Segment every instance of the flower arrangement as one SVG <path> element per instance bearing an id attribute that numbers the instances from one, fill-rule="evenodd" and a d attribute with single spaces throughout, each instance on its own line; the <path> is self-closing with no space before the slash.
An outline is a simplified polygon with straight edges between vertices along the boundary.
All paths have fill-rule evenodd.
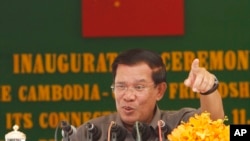
<path id="1" fill-rule="evenodd" d="M 220 119 L 213 121 L 210 119 L 210 113 L 206 112 L 204 112 L 200 114 L 201 115 L 195 114 L 195 116 L 190 118 L 188 122 L 183 122 L 168 135 L 168 139 L 171 141 L 229 141 L 230 136 L 229 131 L 230 133 L 229 126 L 230 125 L 226 125 L 225 126 L 224 121 L 228 119 L 225 116 L 224 120 L 222 119 Z"/>

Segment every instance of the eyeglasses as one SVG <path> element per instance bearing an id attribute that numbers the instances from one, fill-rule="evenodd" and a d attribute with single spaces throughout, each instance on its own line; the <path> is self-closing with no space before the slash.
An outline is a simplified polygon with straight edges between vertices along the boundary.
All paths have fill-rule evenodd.
<path id="1" fill-rule="evenodd" d="M 152 82 L 150 83 L 144 83 L 134 84 L 131 86 L 129 86 L 126 84 L 121 83 L 113 84 L 111 86 L 112 91 L 116 93 L 122 93 L 130 89 L 134 89 L 132 90 L 139 93 L 140 92 L 142 92 L 149 89 L 151 87 L 156 85 Z"/>

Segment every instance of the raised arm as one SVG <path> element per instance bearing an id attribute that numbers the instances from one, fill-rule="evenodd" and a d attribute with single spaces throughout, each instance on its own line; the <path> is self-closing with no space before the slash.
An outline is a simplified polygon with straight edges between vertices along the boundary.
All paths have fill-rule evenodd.
<path id="1" fill-rule="evenodd" d="M 224 110 L 221 96 L 217 89 L 218 85 L 218 82 L 216 76 L 207 71 L 205 68 L 199 67 L 199 61 L 200 60 L 196 59 L 192 62 L 191 70 L 190 70 L 188 78 L 184 81 L 184 84 L 189 87 L 192 88 L 193 91 L 196 92 L 200 93 L 200 105 L 201 111 L 206 111 L 210 113 L 211 115 L 211 119 L 215 120 L 218 119 L 223 119 L 224 117 Z"/>

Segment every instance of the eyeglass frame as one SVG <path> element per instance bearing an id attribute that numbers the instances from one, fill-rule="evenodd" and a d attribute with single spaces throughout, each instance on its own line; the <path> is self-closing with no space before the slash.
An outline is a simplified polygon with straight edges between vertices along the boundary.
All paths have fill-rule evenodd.
<path id="1" fill-rule="evenodd" d="M 119 83 L 117 84 L 113 83 L 110 87 L 112 90 L 112 92 L 115 92 L 115 85 L 123 85 L 121 86 L 125 88 L 118 87 L 118 89 L 121 89 L 117 91 L 120 91 L 116 93 L 120 93 L 125 92 L 131 88 L 132 89 L 137 93 L 142 92 L 147 89 L 151 87 L 152 86 L 156 87 L 158 85 L 154 83 L 156 82 L 142 82 L 145 83 L 150 83 L 154 85 L 137 84 L 131 84 L 131 86 L 128 85 L 124 83 Z"/>

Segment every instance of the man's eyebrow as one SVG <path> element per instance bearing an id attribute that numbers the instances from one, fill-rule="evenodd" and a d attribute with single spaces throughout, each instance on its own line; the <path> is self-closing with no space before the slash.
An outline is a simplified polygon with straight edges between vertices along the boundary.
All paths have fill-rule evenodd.
<path id="1" fill-rule="evenodd" d="M 121 84 L 125 84 L 127 82 L 123 81 L 116 81 L 118 82 L 113 82 L 117 84 L 117 83 Z"/>
<path id="2" fill-rule="evenodd" d="M 133 82 L 131 83 L 135 83 L 148 82 L 144 79 L 138 79 L 140 80 L 136 80 Z M 118 82 L 114 82 L 117 83 L 122 84 L 126 84 L 128 82 L 122 81 L 116 81 Z"/>
<path id="3" fill-rule="evenodd" d="M 138 82 L 145 82 L 147 81 L 143 78 L 144 79 L 135 80 Z"/>

